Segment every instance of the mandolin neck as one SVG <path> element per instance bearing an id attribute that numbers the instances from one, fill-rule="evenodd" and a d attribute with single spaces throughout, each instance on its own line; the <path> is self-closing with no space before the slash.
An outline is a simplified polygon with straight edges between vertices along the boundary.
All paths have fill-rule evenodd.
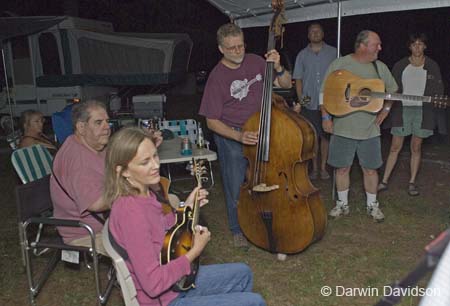
<path id="1" fill-rule="evenodd" d="M 197 190 L 197 194 L 196 192 L 193 208 L 193 210 L 192 215 L 193 213 L 192 220 L 192 228 L 195 228 L 196 224 L 197 226 L 199 222 L 200 208 L 199 192 Z M 198 186 L 201 187 L 201 183 L 199 181 Z"/>

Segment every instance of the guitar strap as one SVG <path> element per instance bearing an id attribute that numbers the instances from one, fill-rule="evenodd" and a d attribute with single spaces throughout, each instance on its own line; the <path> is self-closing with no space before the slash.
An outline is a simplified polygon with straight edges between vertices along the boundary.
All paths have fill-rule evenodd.
<path id="1" fill-rule="evenodd" d="M 376 63 L 376 60 L 373 62 L 372 63 L 379 79 L 382 79 L 379 73 L 378 66 Z"/>
<path id="2" fill-rule="evenodd" d="M 108 227 L 108 233 L 109 239 L 113 248 L 125 261 L 129 259 L 129 256 L 126 250 L 119 244 L 117 242 L 109 229 Z"/>

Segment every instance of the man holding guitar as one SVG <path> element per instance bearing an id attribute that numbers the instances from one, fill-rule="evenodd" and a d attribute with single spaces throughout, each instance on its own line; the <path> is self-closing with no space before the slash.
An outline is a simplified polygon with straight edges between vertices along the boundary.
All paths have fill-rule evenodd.
<path id="1" fill-rule="evenodd" d="M 328 213 L 332 217 L 338 217 L 349 214 L 348 197 L 350 182 L 350 170 L 356 153 L 363 172 L 364 183 L 367 199 L 367 213 L 377 222 L 384 221 L 384 215 L 381 210 L 377 198 L 378 175 L 377 170 L 382 164 L 380 136 L 380 125 L 389 113 L 392 101 L 385 101 L 383 109 L 376 114 L 364 112 L 355 112 L 345 116 L 332 118 L 326 108 L 322 106 L 322 124 L 324 131 L 331 133 L 330 146 L 328 164 L 336 168 L 336 185 L 338 196 L 335 207 Z M 387 93 L 393 93 L 397 91 L 397 85 L 387 66 L 376 58 L 381 50 L 381 40 L 377 33 L 367 30 L 359 32 L 355 42 L 355 50 L 352 54 L 339 58 L 332 62 L 326 74 L 325 79 L 335 71 L 342 69 L 347 70 L 363 79 L 383 79 Z M 346 91 L 351 92 L 352 83 L 348 82 Z M 321 90 L 321 99 L 323 101 L 325 82 Z M 326 101 L 332 104 L 333 101 Z"/>

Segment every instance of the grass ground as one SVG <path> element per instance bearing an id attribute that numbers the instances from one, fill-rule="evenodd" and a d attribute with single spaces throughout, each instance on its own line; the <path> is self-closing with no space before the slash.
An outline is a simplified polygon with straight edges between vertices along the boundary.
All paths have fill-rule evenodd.
<path id="1" fill-rule="evenodd" d="M 449 186 L 450 166 L 449 145 L 430 145 L 424 147 L 424 162 L 417 182 L 421 189 L 421 196 L 412 198 L 408 196 L 406 189 L 408 178 L 408 153 L 402 153 L 399 164 L 391 180 L 388 191 L 381 194 L 379 198 L 386 218 L 385 223 L 377 224 L 367 217 L 364 206 L 365 198 L 362 188 L 360 168 L 355 165 L 352 170 L 352 185 L 350 195 L 351 214 L 347 217 L 329 221 L 327 231 L 322 240 L 312 245 L 302 253 L 289 256 L 285 262 L 277 261 L 274 255 L 253 246 L 247 251 L 233 249 L 231 235 L 227 228 L 225 206 L 217 164 L 215 170 L 217 182 L 210 195 L 210 204 L 205 207 L 202 212 L 209 225 L 213 237 L 201 259 L 203 263 L 246 262 L 254 271 L 255 291 L 260 292 L 270 306 L 284 306 L 373 305 L 382 296 L 337 296 L 336 288 L 370 288 L 378 289 L 379 295 L 383 294 L 383 287 L 400 279 L 413 269 L 423 254 L 423 249 L 437 234 L 449 227 L 450 190 Z M 13 191 L 17 181 L 9 160 L 9 154 L 3 151 L 0 155 L 0 210 L 0 306 L 29 305 L 26 278 L 21 262 L 16 221 L 16 213 Z M 92 274 L 83 266 L 79 271 L 70 269 L 60 264 L 37 298 L 38 305 L 95 305 Z M 323 201 L 327 211 L 332 207 L 330 182 L 316 181 L 315 185 L 320 188 Z M 108 305 L 113 306 L 123 305 L 117 289 L 115 289 Z M 405 297 L 400 305 L 417 305 L 419 299 L 412 297 Z M 330 286 L 334 291 L 328 298 L 320 294 L 322 286 Z M 36 267 L 42 267 L 42 259 L 38 259 Z M 419 285 L 426 286 L 426 279 Z"/>

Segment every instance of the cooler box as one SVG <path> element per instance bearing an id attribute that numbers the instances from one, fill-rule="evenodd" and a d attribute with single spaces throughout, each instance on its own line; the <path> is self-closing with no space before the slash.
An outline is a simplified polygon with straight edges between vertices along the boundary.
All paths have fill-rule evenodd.
<path id="1" fill-rule="evenodd" d="M 152 95 L 151 94 L 147 95 L 141 95 L 133 96 L 132 100 L 134 111 L 134 118 L 153 118 L 157 117 L 159 118 L 163 118 L 163 106 L 166 100 L 166 96 L 163 94 Z"/>

